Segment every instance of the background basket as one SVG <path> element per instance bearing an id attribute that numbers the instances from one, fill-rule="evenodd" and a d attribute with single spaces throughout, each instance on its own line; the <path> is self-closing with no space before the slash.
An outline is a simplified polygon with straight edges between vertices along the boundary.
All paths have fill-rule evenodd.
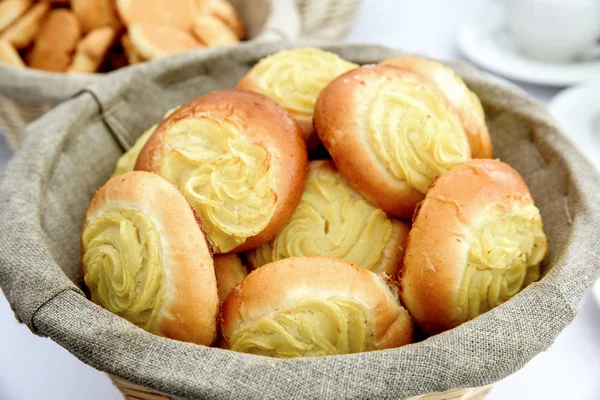
<path id="1" fill-rule="evenodd" d="M 288 43 L 248 43 L 237 46 L 189 53 L 116 71 L 30 125 L 21 147 L 9 163 L 0 184 L 0 285 L 17 316 L 36 334 L 47 336 L 89 365 L 119 378 L 117 385 L 135 399 L 166 393 L 174 398 L 245 398 L 340 398 L 453 399 L 473 399 L 489 390 L 487 386 L 513 373 L 551 345 L 556 337 L 574 318 L 585 295 L 600 273 L 600 252 L 596 235 L 600 220 L 600 176 L 561 133 L 544 107 L 521 92 L 497 82 L 464 63 L 448 63 L 481 98 L 497 156 L 517 169 L 527 183 L 543 217 L 550 248 L 542 267 L 544 277 L 505 303 L 456 328 L 414 344 L 393 349 L 340 356 L 278 360 L 175 341 L 149 334 L 89 301 L 82 290 L 80 239 L 83 217 L 94 192 L 107 181 L 119 156 L 151 125 L 159 121 L 166 111 L 212 90 L 233 86 L 260 58 L 292 45 Z M 323 46 L 349 60 L 363 65 L 403 53 L 379 46 Z"/>
<path id="2" fill-rule="evenodd" d="M 283 40 L 295 40 L 299 38 L 320 39 L 336 39 L 345 35 L 349 29 L 354 18 L 360 0 L 229 0 L 235 7 L 246 24 L 251 41 Z M 24 134 L 25 128 L 29 123 L 38 118 L 60 102 L 76 94 L 89 85 L 102 79 L 105 74 L 61 74 L 13 67 L 0 62 L 0 132 L 4 133 L 8 145 L 13 149 L 17 148 Z"/>

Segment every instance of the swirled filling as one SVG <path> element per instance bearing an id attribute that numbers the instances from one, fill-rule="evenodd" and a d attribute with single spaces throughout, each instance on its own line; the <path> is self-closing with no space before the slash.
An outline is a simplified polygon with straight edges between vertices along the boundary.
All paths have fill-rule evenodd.
<path id="1" fill-rule="evenodd" d="M 142 212 L 124 210 L 112 210 L 97 218 L 86 226 L 82 236 L 84 252 L 83 261 L 85 269 L 84 280 L 91 293 L 92 301 L 146 330 L 156 333 L 155 321 L 163 300 L 164 282 L 159 232 L 150 218 Z"/>
<path id="2" fill-rule="evenodd" d="M 421 193 L 426 193 L 430 184 L 436 176 L 449 170 L 458 164 L 470 158 L 470 152 L 467 138 L 458 118 L 438 94 L 429 88 L 418 83 L 396 79 L 384 82 L 369 92 L 371 99 L 368 103 L 367 126 L 370 141 L 378 157 L 396 178 L 406 182 Z"/>
<path id="3" fill-rule="evenodd" d="M 496 215 L 486 221 L 476 233 L 471 243 L 467 264 L 459 291 L 458 306 L 462 320 L 472 319 L 508 300 L 526 286 L 540 278 L 539 264 L 545 255 L 547 248 L 547 241 L 543 230 L 541 217 L 538 209 L 532 204 L 522 205 L 514 202 L 511 210 L 507 213 Z"/>
<path id="4" fill-rule="evenodd" d="M 357 67 L 357 65 L 344 60 L 335 54 L 312 48 L 301 48 L 279 52 L 263 59 L 255 66 L 254 72 L 258 82 L 258 91 L 262 94 L 273 99 L 296 116 L 312 116 L 317 98 L 324 87 L 341 74 Z"/>
<path id="5" fill-rule="evenodd" d="M 348 298 L 338 297 L 324 298 L 313 296 L 308 296 L 299 299 L 293 309 L 278 312 L 272 315 L 266 315 L 250 325 L 233 333 L 228 340 L 231 350 L 235 351 L 282 358 L 321 356 L 354 353 L 371 350 L 372 346 L 364 308 L 357 302 Z"/>
<path id="6" fill-rule="evenodd" d="M 338 172 L 332 170 L 310 167 L 304 192 L 299 205 L 286 227 L 271 241 L 252 251 L 249 256 L 256 267 L 281 259 L 298 256 L 325 255 L 345 259 L 371 271 L 378 272 L 383 260 L 385 249 L 392 235 L 392 223 L 384 212 L 374 207 L 353 190 L 349 186 Z"/>
<path id="7" fill-rule="evenodd" d="M 241 136 L 241 128 L 232 121 L 213 120 L 208 114 L 191 119 L 182 120 L 171 127 L 165 137 L 167 152 L 159 173 L 177 186 L 198 214 L 206 231 L 208 240 L 217 253 L 225 253 L 240 245 L 248 238 L 260 233 L 268 224 L 275 210 L 276 194 L 272 188 L 273 180 L 269 153 L 262 145 L 250 142 Z"/>

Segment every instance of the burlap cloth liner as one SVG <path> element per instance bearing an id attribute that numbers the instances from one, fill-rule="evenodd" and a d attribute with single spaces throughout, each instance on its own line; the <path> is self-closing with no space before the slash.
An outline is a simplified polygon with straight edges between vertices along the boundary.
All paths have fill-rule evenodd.
<path id="1" fill-rule="evenodd" d="M 396 349 L 352 355 L 307 359 L 280 360 L 223 351 L 153 336 L 88 301 L 80 290 L 81 282 L 79 242 L 83 216 L 95 191 L 106 181 L 122 151 L 130 146 L 141 132 L 158 121 L 167 110 L 211 90 L 232 86 L 259 58 L 283 48 L 285 44 L 247 44 L 233 49 L 216 49 L 205 53 L 187 54 L 117 72 L 30 125 L 22 147 L 9 164 L 0 186 L 0 285 L 19 318 L 37 334 L 48 336 L 89 365 L 147 387 L 184 398 L 351 398 L 402 398 L 419 394 L 490 384 L 516 371 L 535 355 L 547 349 L 561 330 L 573 319 L 584 296 L 600 272 L 597 229 L 600 225 L 600 180 L 593 168 L 558 130 L 544 107 L 518 91 L 495 82 L 465 64 L 451 63 L 484 103 L 497 156 L 514 166 L 524 176 L 542 213 L 551 248 L 544 262 L 545 277 L 505 304 L 457 328 L 412 345 Z M 372 46 L 334 46 L 325 48 L 357 63 L 369 63 L 400 53 L 395 50 Z"/>

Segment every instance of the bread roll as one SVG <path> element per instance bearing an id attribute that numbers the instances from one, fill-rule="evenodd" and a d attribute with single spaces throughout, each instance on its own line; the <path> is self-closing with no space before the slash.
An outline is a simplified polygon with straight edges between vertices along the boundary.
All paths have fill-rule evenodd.
<path id="1" fill-rule="evenodd" d="M 524 287 L 540 278 L 540 264 L 547 250 L 547 240 L 543 231 L 542 220 L 525 183 L 516 171 L 506 164 L 497 160 L 479 159 L 469 161 L 440 176 L 432 185 L 416 215 L 408 238 L 401 281 L 403 301 L 418 325 L 426 331 L 433 334 L 455 327 L 508 300 Z"/>
<path id="2" fill-rule="evenodd" d="M 39 31 L 44 20 L 50 9 L 49 4 L 42 2 L 35 5 L 12 25 L 2 34 L 1 38 L 8 41 L 17 49 L 23 49 L 27 47 L 32 43 Z"/>
<path id="3" fill-rule="evenodd" d="M 457 74 L 451 69 L 436 61 L 415 57 L 395 57 L 381 61 L 381 64 L 388 64 L 404 68 L 427 79 L 434 84 L 439 91 L 443 94 L 456 110 L 469 139 L 473 158 L 493 158 L 493 148 L 486 124 L 484 111 L 480 101 L 476 94 L 471 91 Z"/>
<path id="4" fill-rule="evenodd" d="M 120 157 L 118 161 L 114 171 L 112 177 L 118 176 L 134 170 L 135 165 L 140 152 L 150 137 L 154 132 L 158 125 L 153 125 L 140 136 L 136 141 L 133 146 Z M 178 107 L 170 110 L 165 114 L 163 119 L 166 118 L 174 112 Z"/>
<path id="5" fill-rule="evenodd" d="M 248 275 L 248 271 L 239 256 L 233 252 L 229 254 L 219 254 L 214 256 L 214 265 L 217 282 L 218 292 L 220 301 L 223 302 L 234 288 Z"/>
<path id="6" fill-rule="evenodd" d="M 0 2 L 0 33 L 2 32 L 13 23 L 22 15 L 33 5 L 34 1 L 32 0 L 4 0 Z"/>
<path id="7" fill-rule="evenodd" d="M 381 209 L 399 217 L 411 217 L 417 203 L 421 200 L 435 177 L 470 158 L 470 149 L 467 137 L 454 110 L 432 84 L 423 78 L 399 67 L 383 66 L 364 66 L 345 73 L 333 81 L 321 92 L 315 108 L 315 126 L 321 140 L 331 155 L 338 169 L 353 188 Z"/>
<path id="8" fill-rule="evenodd" d="M 226 346 L 235 351 L 284 358 L 344 354 L 397 347 L 410 343 L 413 336 L 412 323 L 406 310 L 401 306 L 397 297 L 397 289 L 390 288 L 380 276 L 343 260 L 329 257 L 314 256 L 290 258 L 269 264 L 250 273 L 228 296 L 222 308 L 222 332 Z"/>
<path id="9" fill-rule="evenodd" d="M 289 223 L 273 240 L 247 253 L 249 264 L 255 268 L 283 258 L 316 255 L 321 255 L 341 258 L 374 272 L 384 272 L 395 278 L 402 263 L 405 242 L 410 228 L 408 224 L 389 218 L 386 213 L 372 205 L 350 187 L 335 167 L 332 161 L 311 161 L 304 192 L 302 198 Z"/>
<path id="10" fill-rule="evenodd" d="M 357 65 L 344 60 L 335 54 L 314 48 L 298 48 L 281 51 L 263 59 L 248 72 L 240 81 L 236 87 L 257 92 L 271 98 L 287 109 L 300 125 L 309 149 L 315 149 L 319 144 L 313 125 L 313 116 L 316 100 L 323 89 L 334 79 L 346 71 L 356 68 Z"/>
<path id="11" fill-rule="evenodd" d="M 72 65 L 68 69 L 69 72 L 77 72 L 92 73 L 98 71 L 116 37 L 116 32 L 113 27 L 106 26 L 94 30 L 88 33 L 78 44 Z"/>
<path id="12" fill-rule="evenodd" d="M 117 12 L 115 0 L 71 0 L 71 7 L 78 19 L 82 28 L 83 32 L 88 32 L 105 27 L 110 27 L 115 30 L 119 29 L 121 24 Z"/>
<path id="13" fill-rule="evenodd" d="M 160 176 L 144 172 L 131 172 L 108 181 L 94 196 L 87 212 L 83 228 L 82 243 L 84 281 L 89 289 L 92 300 L 147 331 L 174 339 L 206 345 L 212 344 L 216 336 L 216 321 L 219 303 L 212 257 L 204 235 L 193 211 L 179 191 L 172 185 Z"/>
<path id="14" fill-rule="evenodd" d="M 163 57 L 189 51 L 203 47 L 190 33 L 178 28 L 165 25 L 154 25 L 142 23 L 137 23 L 129 26 L 129 38 L 136 53 L 146 60 Z"/>
<path id="15" fill-rule="evenodd" d="M 160 174 L 176 185 L 198 213 L 206 230 L 209 241 L 216 253 L 238 252 L 256 247 L 272 239 L 287 223 L 299 201 L 304 187 L 307 164 L 307 155 L 299 128 L 286 111 L 267 97 L 254 93 L 232 89 L 225 89 L 204 95 L 181 107 L 159 125 L 140 153 L 135 168 Z"/>
<path id="16" fill-rule="evenodd" d="M 29 66 L 35 68 L 48 71 L 61 72 L 65 72 L 72 63 L 75 49 L 81 37 L 81 30 L 76 17 L 71 11 L 64 9 L 55 9 L 49 13 L 42 26 L 35 40 L 34 46 L 30 55 Z"/>
<path id="17" fill-rule="evenodd" d="M 20 56 L 17 50 L 6 40 L 0 39 L 0 61 L 7 64 L 18 67 L 24 67 L 26 66 L 24 62 Z"/>

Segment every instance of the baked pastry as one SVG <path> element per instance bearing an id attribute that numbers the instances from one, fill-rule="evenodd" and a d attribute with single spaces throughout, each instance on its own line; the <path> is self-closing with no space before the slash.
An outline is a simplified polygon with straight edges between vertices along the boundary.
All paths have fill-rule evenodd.
<path id="1" fill-rule="evenodd" d="M 0 2 L 0 33 L 3 31 L 19 18 L 22 15 L 34 4 L 33 0 L 4 0 Z"/>
<path id="2" fill-rule="evenodd" d="M 374 272 L 385 272 L 391 277 L 396 277 L 401 266 L 405 242 L 410 228 L 408 224 L 389 218 L 386 213 L 372 205 L 350 187 L 335 167 L 332 161 L 310 161 L 305 188 L 300 202 L 288 224 L 270 242 L 250 251 L 246 255 L 251 267 L 256 268 L 274 261 L 291 257 L 321 255 L 341 258 Z"/>
<path id="3" fill-rule="evenodd" d="M 547 240 L 543 230 L 542 219 L 525 183 L 516 171 L 501 161 L 489 159 L 474 159 L 436 178 L 415 216 L 407 243 L 401 280 L 403 301 L 417 324 L 427 332 L 433 334 L 455 327 L 508 300 L 524 287 L 540 278 L 540 264 L 547 250 Z"/>
<path id="4" fill-rule="evenodd" d="M 25 64 L 18 52 L 9 42 L 3 39 L 0 39 L 0 61 L 13 66 L 20 67 L 25 67 Z"/>
<path id="5" fill-rule="evenodd" d="M 221 327 L 226 346 L 235 351 L 284 358 L 344 354 L 397 347 L 410 343 L 413 336 L 412 323 L 406 310 L 400 305 L 397 295 L 397 289 L 392 288 L 378 275 L 343 260 L 329 257 L 314 256 L 290 258 L 269 264 L 250 273 L 230 294 L 223 305 Z"/>
<path id="6" fill-rule="evenodd" d="M 116 30 L 120 27 L 121 23 L 119 18 L 114 0 L 71 0 L 71 7 L 78 19 L 83 32 L 89 32 L 104 27 L 110 27 Z"/>
<path id="7" fill-rule="evenodd" d="M 30 55 L 29 67 L 50 71 L 61 72 L 66 71 L 73 61 L 73 55 L 76 47 L 81 37 L 81 30 L 76 17 L 71 11 L 64 9 L 55 9 L 50 12 L 44 22 L 36 38 L 33 49 Z"/>
<path id="8" fill-rule="evenodd" d="M 219 302 L 212 257 L 204 235 L 193 211 L 179 191 L 172 185 L 160 176 L 144 172 L 131 172 L 108 181 L 95 195 L 86 214 L 82 237 L 82 259 L 84 279 L 94 302 L 152 333 L 178 340 L 207 345 L 212 344 L 216 337 Z"/>
<path id="9" fill-rule="evenodd" d="M 98 71 L 116 37 L 116 32 L 113 27 L 106 26 L 94 30 L 88 33 L 78 44 L 72 65 L 68 69 L 69 72 L 81 72 L 90 73 Z"/>
<path id="10" fill-rule="evenodd" d="M 304 187 L 307 164 L 307 154 L 298 126 L 285 110 L 266 97 L 255 93 L 232 89 L 225 89 L 204 95 L 181 107 L 159 125 L 140 153 L 135 168 L 160 174 L 176 185 L 198 213 L 207 233 L 208 239 L 216 253 L 238 252 L 256 247 L 272 239 L 287 223 L 299 201 Z"/>
<path id="11" fill-rule="evenodd" d="M 342 59 L 335 54 L 314 48 L 298 48 L 289 50 L 280 51 L 261 60 L 241 79 L 237 86 L 238 88 L 257 92 L 273 99 L 289 111 L 301 127 L 309 149 L 315 149 L 319 143 L 313 125 L 313 114 L 316 100 L 320 93 L 331 81 L 346 71 L 356 68 L 357 65 Z"/>
<path id="12" fill-rule="evenodd" d="M 27 47 L 32 43 L 40 29 L 43 21 L 50 9 L 49 4 L 42 2 L 35 5 L 13 24 L 2 34 L 1 38 L 8 41 L 17 49 L 23 49 Z"/>
<path id="13" fill-rule="evenodd" d="M 480 101 L 476 94 L 471 91 L 457 74 L 451 69 L 438 62 L 421 58 L 404 56 L 406 57 L 396 57 L 384 60 L 380 63 L 401 67 L 421 76 L 433 83 L 439 91 L 443 94 L 456 110 L 469 139 L 473 158 L 493 158 L 493 148 L 486 124 L 484 111 Z"/>
<path id="14" fill-rule="evenodd" d="M 245 36 L 245 30 L 243 22 L 240 19 L 234 7 L 226 0 L 196 0 L 196 6 L 195 15 L 200 16 L 207 16 L 219 19 L 227 25 L 236 35 L 239 39 L 243 39 Z"/>
<path id="15" fill-rule="evenodd" d="M 404 69 L 385 65 L 375 66 L 364 66 L 345 73 L 329 84 L 321 93 L 315 107 L 314 124 L 321 140 L 331 155 L 338 169 L 354 189 L 378 207 L 393 215 L 401 217 L 411 217 L 416 205 L 423 197 L 434 177 L 471 158 L 469 142 L 458 117 L 453 109 L 429 81 Z"/>
<path id="16" fill-rule="evenodd" d="M 116 0 L 116 4 L 119 15 L 124 23 L 128 26 L 140 23 L 151 25 L 165 25 L 178 28 L 187 32 L 191 31 L 193 19 L 195 15 L 194 0 Z"/>
<path id="17" fill-rule="evenodd" d="M 238 43 L 239 39 L 230 27 L 221 20 L 211 16 L 201 16 L 194 19 L 193 28 L 193 32 L 197 39 L 198 39 L 204 44 L 209 47 Z"/>
<path id="18" fill-rule="evenodd" d="M 220 301 L 223 302 L 234 288 L 248 275 L 248 271 L 239 256 L 233 252 L 229 254 L 219 254 L 214 256 L 214 265 L 217 282 L 218 293 Z"/>
<path id="19" fill-rule="evenodd" d="M 166 25 L 153 25 L 142 23 L 137 23 L 129 26 L 128 32 L 131 43 L 136 53 L 146 60 L 163 57 L 188 51 L 203 47 L 193 36 L 185 31 L 178 28 Z"/>

